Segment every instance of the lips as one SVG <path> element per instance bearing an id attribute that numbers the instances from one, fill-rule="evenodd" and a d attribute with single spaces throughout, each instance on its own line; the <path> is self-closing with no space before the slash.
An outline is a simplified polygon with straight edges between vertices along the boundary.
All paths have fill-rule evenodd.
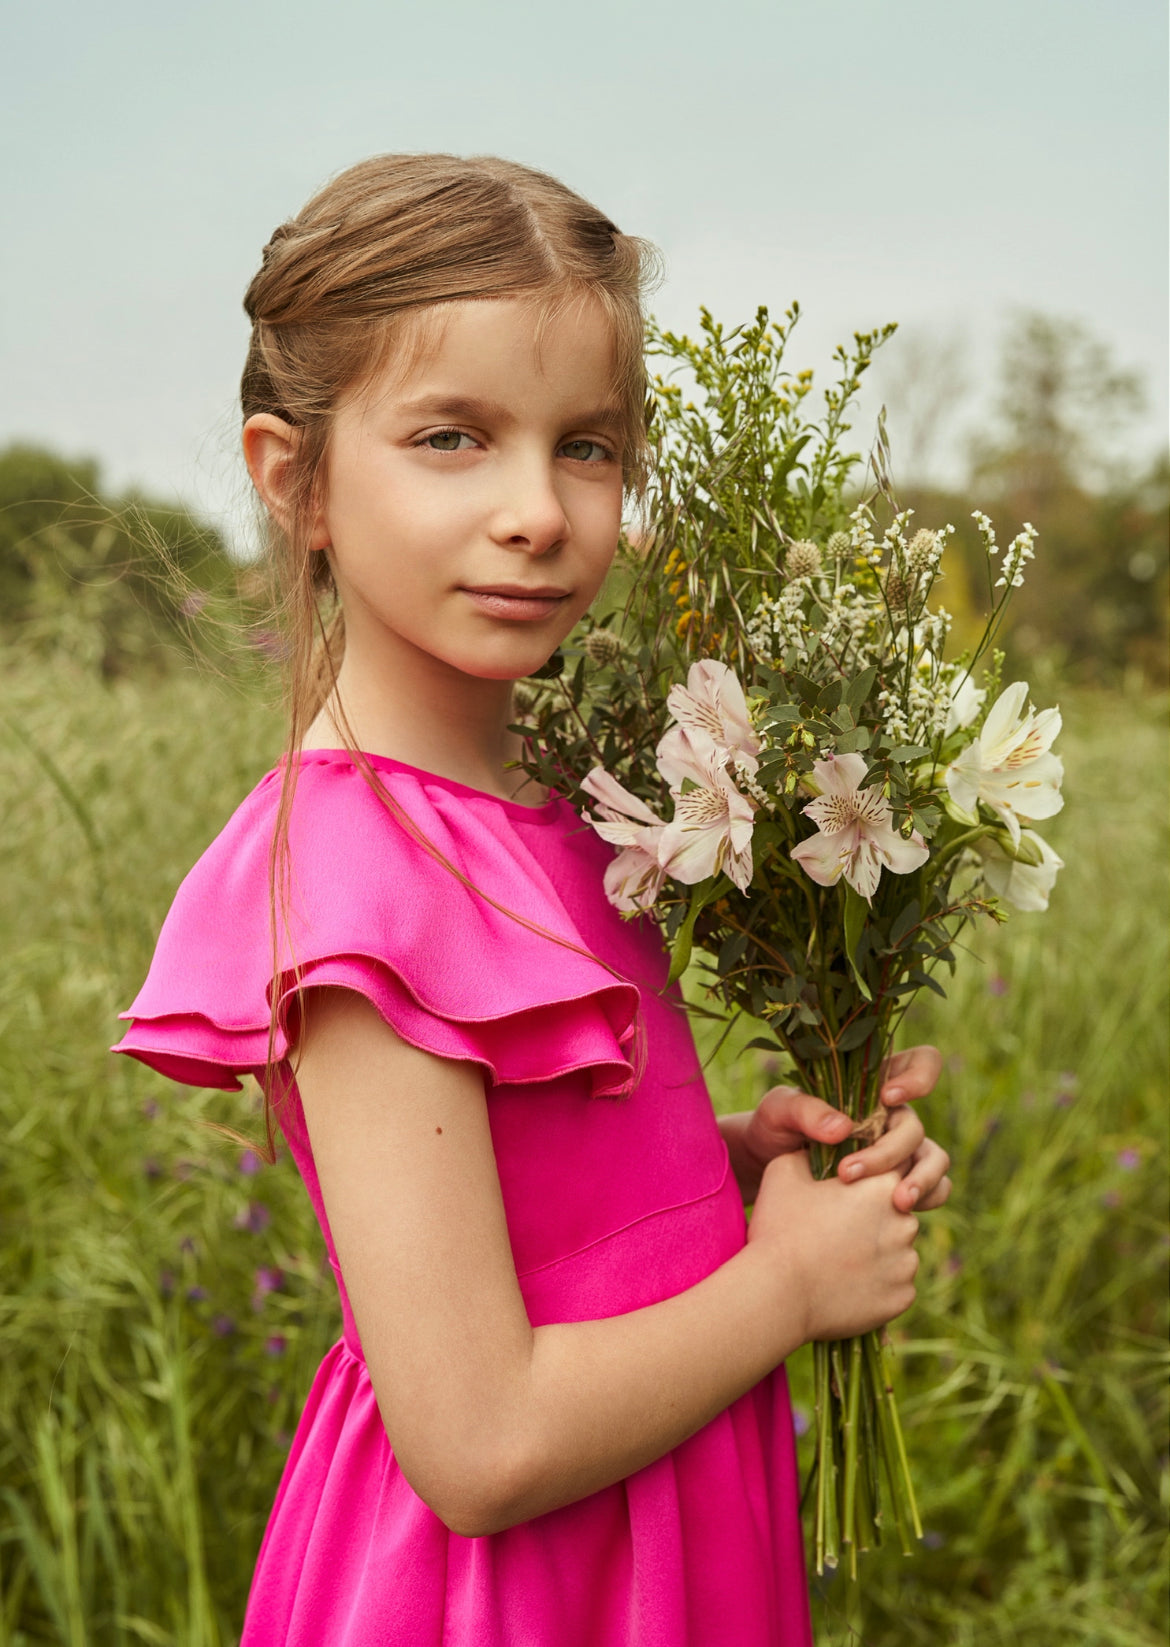
<path id="1" fill-rule="evenodd" d="M 531 588 L 508 584 L 482 587 L 465 587 L 463 591 L 486 615 L 518 622 L 537 622 L 552 616 L 568 597 L 569 592 L 546 586 Z"/>
<path id="2" fill-rule="evenodd" d="M 479 595 L 500 595 L 511 598 L 528 599 L 555 599 L 564 598 L 569 592 L 550 586 L 531 587 L 518 585 L 502 584 L 490 586 L 466 586 L 466 592 Z"/>

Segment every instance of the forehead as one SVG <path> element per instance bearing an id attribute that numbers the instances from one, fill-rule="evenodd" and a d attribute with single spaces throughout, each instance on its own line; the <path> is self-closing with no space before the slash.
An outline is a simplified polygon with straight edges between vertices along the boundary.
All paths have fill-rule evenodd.
<path id="1" fill-rule="evenodd" d="M 560 387 L 572 392 L 614 393 L 616 376 L 616 342 L 612 324 L 597 300 L 587 293 L 568 296 L 543 294 L 446 302 L 410 311 L 399 318 L 367 386 L 369 400 L 412 398 L 431 389 L 475 391 L 476 386 L 541 383 L 554 392 Z"/>

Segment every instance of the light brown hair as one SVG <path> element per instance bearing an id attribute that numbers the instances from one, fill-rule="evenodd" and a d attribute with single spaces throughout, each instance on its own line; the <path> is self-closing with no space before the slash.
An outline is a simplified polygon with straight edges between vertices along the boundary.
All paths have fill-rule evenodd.
<path id="1" fill-rule="evenodd" d="M 344 648 L 344 624 L 326 555 L 309 547 L 314 514 L 324 495 L 333 418 L 343 398 L 360 390 L 393 357 L 403 374 L 411 370 L 431 341 L 442 304 L 479 299 L 523 297 L 531 302 L 536 348 L 549 325 L 575 305 L 591 300 L 599 304 L 612 329 L 614 389 L 623 413 L 620 437 L 626 498 L 636 506 L 643 501 L 649 476 L 648 383 L 644 361 L 644 296 L 661 273 L 660 259 L 651 242 L 622 233 L 600 210 L 545 173 L 495 156 L 378 155 L 343 171 L 272 235 L 243 301 L 253 328 L 241 384 L 242 417 L 273 413 L 300 431 L 285 476 L 286 524 L 267 518 L 264 567 L 283 640 L 287 735 L 271 863 L 274 984 L 265 1097 L 265 1155 L 274 1159 L 273 1102 L 277 1026 L 278 908 L 288 910 L 288 828 L 304 732 L 333 691 Z M 394 801 L 354 744 L 340 708 L 334 717 L 362 775 L 412 837 L 468 885 Z"/>

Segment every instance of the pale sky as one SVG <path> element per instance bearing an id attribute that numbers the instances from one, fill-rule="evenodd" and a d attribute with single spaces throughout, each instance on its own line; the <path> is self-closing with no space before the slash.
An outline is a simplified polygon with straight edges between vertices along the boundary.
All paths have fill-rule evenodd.
<path id="1" fill-rule="evenodd" d="M 553 173 L 664 252 L 668 277 L 651 305 L 664 324 L 694 331 L 702 302 L 728 325 L 799 299 L 805 314 L 793 345 L 792 366 L 824 366 L 835 342 L 885 320 L 900 320 L 906 338 L 966 337 L 973 383 L 986 385 L 1004 318 L 1018 306 L 1085 321 L 1148 380 L 1150 406 L 1137 439 L 1149 451 L 1166 440 L 1166 18 L 1163 0 L 712 0 L 585 0 L 585 4 L 270 0 L 1 1 L 6 67 L 0 134 L 9 174 L 0 270 L 0 443 L 23 438 L 101 460 L 107 484 L 179 495 L 221 520 L 239 486 L 236 391 L 248 332 L 240 301 L 270 231 L 332 174 L 377 151 L 494 152 Z M 936 461 L 944 467 L 961 432 L 961 418 L 942 437 Z M 882 371 L 857 433 L 867 446 Z"/>

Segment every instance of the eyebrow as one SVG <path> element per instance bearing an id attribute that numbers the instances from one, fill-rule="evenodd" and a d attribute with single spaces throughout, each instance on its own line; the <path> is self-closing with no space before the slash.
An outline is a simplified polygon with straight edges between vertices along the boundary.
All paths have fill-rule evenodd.
<path id="1" fill-rule="evenodd" d="M 436 415 L 484 421 L 492 420 L 509 425 L 515 422 L 514 414 L 500 403 L 489 399 L 444 394 L 440 393 L 404 403 L 399 409 L 404 413 L 414 415 Z M 621 407 L 612 404 L 585 412 L 568 421 L 574 425 L 600 427 L 620 433 L 625 421 Z"/>

